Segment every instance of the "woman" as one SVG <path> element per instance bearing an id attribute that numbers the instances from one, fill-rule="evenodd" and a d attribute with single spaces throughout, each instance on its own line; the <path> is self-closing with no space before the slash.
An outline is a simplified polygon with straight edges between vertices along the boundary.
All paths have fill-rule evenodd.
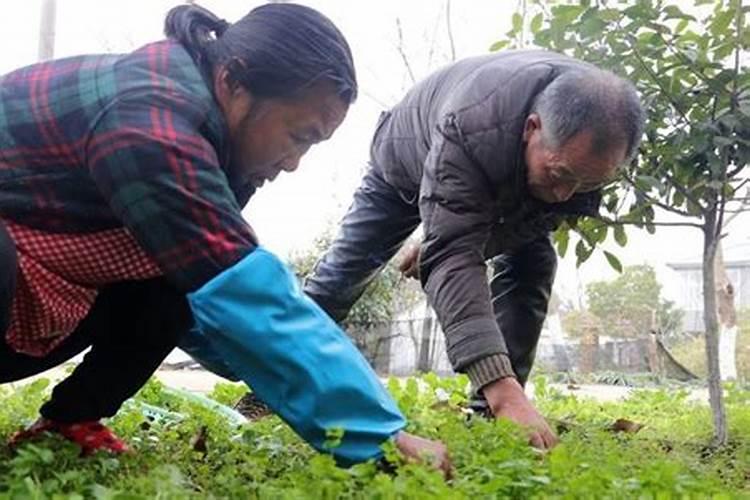
<path id="1" fill-rule="evenodd" d="M 0 78 L 0 253 L 3 281 L 0 285 L 0 383 L 17 380 L 59 364 L 90 346 L 90 352 L 41 409 L 42 419 L 13 439 L 17 442 L 49 430 L 79 443 L 86 453 L 99 449 L 123 451 L 127 446 L 100 423 L 141 387 L 186 330 L 194 326 L 274 410 L 315 447 L 323 450 L 326 431 L 338 427 L 345 431 L 341 446 L 331 451 L 343 464 L 378 457 L 381 443 L 392 438 L 407 455 L 431 450 L 447 468 L 444 447 L 403 434 L 404 418 L 362 357 L 330 319 L 300 292 L 292 275 L 276 257 L 261 247 L 240 211 L 255 190 L 284 171 L 293 172 L 309 147 L 332 136 L 358 93 L 352 59 L 346 40 L 329 20 L 310 8 L 288 4 L 271 4 L 257 8 L 232 26 L 198 6 L 178 6 L 167 15 L 165 30 L 168 38 L 125 55 L 84 56 L 43 63 L 18 70 Z"/>

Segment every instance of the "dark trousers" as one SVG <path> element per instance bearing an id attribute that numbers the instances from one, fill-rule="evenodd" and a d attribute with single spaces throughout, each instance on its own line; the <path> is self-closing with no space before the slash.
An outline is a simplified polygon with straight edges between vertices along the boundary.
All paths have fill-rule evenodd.
<path id="1" fill-rule="evenodd" d="M 15 352 L 6 343 L 5 334 L 10 318 L 10 312 L 17 271 L 16 253 L 12 241 L 0 223 L 0 345 L 0 383 L 12 382 L 44 371 L 66 361 L 90 347 L 91 349 L 70 375 L 54 388 L 51 398 L 41 409 L 41 414 L 46 418 L 62 422 L 88 421 L 113 416 L 124 402 L 141 388 L 179 341 L 181 335 L 192 326 L 192 315 L 184 293 L 177 292 L 164 278 L 116 283 L 102 288 L 90 312 L 73 333 L 45 357 L 35 357 Z"/>
<path id="2" fill-rule="evenodd" d="M 313 274 L 305 283 L 305 290 L 335 321 L 341 321 L 377 274 L 395 254 L 421 222 L 416 195 L 398 191 L 384 180 L 375 166 L 369 170 L 355 194 L 353 203 L 341 223 L 339 231 L 330 248 L 317 264 Z M 490 285 L 495 316 L 506 343 L 513 368 L 521 384 L 525 383 L 533 363 L 556 268 L 556 255 L 546 234 L 514 251 L 504 253 L 492 259 L 493 274 Z"/>

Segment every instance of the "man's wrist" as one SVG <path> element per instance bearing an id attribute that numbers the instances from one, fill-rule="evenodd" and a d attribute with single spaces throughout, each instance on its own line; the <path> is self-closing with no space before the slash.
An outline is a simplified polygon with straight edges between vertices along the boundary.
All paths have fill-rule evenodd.
<path id="1" fill-rule="evenodd" d="M 501 353 L 497 353 L 480 359 L 466 367 L 466 372 L 475 390 L 480 390 L 487 385 L 498 380 L 511 377 L 516 377 L 509 359 L 507 355 Z"/>

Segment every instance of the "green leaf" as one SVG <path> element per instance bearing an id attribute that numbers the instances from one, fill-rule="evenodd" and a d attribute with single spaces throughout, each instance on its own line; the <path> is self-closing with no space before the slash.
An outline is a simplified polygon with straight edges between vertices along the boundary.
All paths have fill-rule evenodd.
<path id="1" fill-rule="evenodd" d="M 676 26 L 675 31 L 677 33 L 681 33 L 688 27 L 689 23 L 690 22 L 686 19 L 682 19 Z"/>
<path id="2" fill-rule="evenodd" d="M 624 14 L 635 21 L 642 22 L 648 21 L 655 17 L 656 13 L 649 5 L 644 2 L 638 2 L 637 4 L 627 8 L 623 12 Z"/>
<path id="3" fill-rule="evenodd" d="M 586 261 L 591 255 L 593 251 L 593 247 L 586 245 L 583 240 L 579 240 L 576 246 L 575 251 L 577 259 L 576 262 L 576 266 L 578 267 Z"/>
<path id="4" fill-rule="evenodd" d="M 607 232 L 609 227 L 603 224 L 602 226 L 593 228 L 591 232 L 592 238 L 596 243 L 602 243 L 606 238 Z"/>
<path id="5" fill-rule="evenodd" d="M 720 136 L 716 136 L 712 138 L 714 143 L 717 147 L 723 147 L 732 146 L 736 143 L 733 139 L 726 137 Z"/>
<path id="6" fill-rule="evenodd" d="M 543 15 L 541 13 L 537 13 L 539 14 L 535 15 L 530 24 L 530 29 L 533 34 L 535 34 L 539 32 L 542 26 L 543 19 Z"/>
<path id="7" fill-rule="evenodd" d="M 681 193 L 677 191 L 675 191 L 672 200 L 672 205 L 677 208 L 681 207 L 684 204 L 685 200 L 685 196 Z"/>
<path id="8" fill-rule="evenodd" d="M 619 9 L 611 8 L 604 9 L 598 10 L 598 17 L 606 22 L 610 22 L 618 20 L 621 16 L 621 13 Z"/>
<path id="9" fill-rule="evenodd" d="M 498 51 L 506 47 L 510 44 L 510 40 L 502 40 L 494 43 L 490 46 L 489 51 L 492 52 Z"/>
<path id="10" fill-rule="evenodd" d="M 647 192 L 653 189 L 660 191 L 664 189 L 664 183 L 654 177 L 650 175 L 639 175 L 636 179 L 636 183 L 641 191 Z"/>
<path id="11" fill-rule="evenodd" d="M 687 205 L 687 210 L 689 214 L 696 216 L 701 216 L 703 212 L 701 205 L 697 204 L 690 200 L 688 200 Z"/>
<path id="12" fill-rule="evenodd" d="M 523 18 L 521 14 L 517 12 L 513 14 L 512 19 L 512 31 L 515 33 L 519 33 L 522 31 L 523 27 Z"/>
<path id="13" fill-rule="evenodd" d="M 665 15 L 665 19 L 671 19 L 675 18 L 687 21 L 689 20 L 696 21 L 695 17 L 691 15 L 687 14 L 674 5 L 667 5 L 663 10 Z"/>
<path id="14" fill-rule="evenodd" d="M 731 40 L 715 47 L 714 46 L 713 55 L 714 55 L 713 59 L 715 62 L 719 62 L 723 61 L 728 57 L 734 53 L 736 44 Z"/>
<path id="15" fill-rule="evenodd" d="M 606 258 L 611 267 L 619 273 L 622 273 L 623 270 L 622 265 L 618 258 L 613 254 L 607 251 L 603 251 Z"/>
<path id="16" fill-rule="evenodd" d="M 627 243 L 627 236 L 623 225 L 614 225 L 614 238 L 617 243 L 623 248 Z"/>
<path id="17" fill-rule="evenodd" d="M 558 255 L 562 258 L 564 258 L 568 248 L 570 237 L 570 230 L 566 228 L 561 228 L 554 232 L 554 239 L 556 243 Z"/>
<path id="18" fill-rule="evenodd" d="M 727 10 L 718 13 L 714 18 L 712 22 L 709 27 L 710 33 L 715 37 L 717 37 L 729 35 L 728 30 L 730 24 L 734 18 L 735 14 L 733 10 Z"/>
<path id="19" fill-rule="evenodd" d="M 552 8 L 552 12 L 555 19 L 557 21 L 563 25 L 568 25 L 577 19 L 585 9 L 585 7 L 578 5 L 559 5 Z"/>

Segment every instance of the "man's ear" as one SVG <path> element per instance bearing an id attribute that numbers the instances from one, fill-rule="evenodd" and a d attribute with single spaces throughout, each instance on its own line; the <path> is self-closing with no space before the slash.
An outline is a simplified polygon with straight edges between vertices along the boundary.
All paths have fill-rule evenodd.
<path id="1" fill-rule="evenodd" d="M 542 126 L 540 116 L 536 113 L 531 113 L 526 119 L 524 124 L 523 137 L 523 142 L 529 142 L 532 136 L 535 132 L 540 131 Z"/>

